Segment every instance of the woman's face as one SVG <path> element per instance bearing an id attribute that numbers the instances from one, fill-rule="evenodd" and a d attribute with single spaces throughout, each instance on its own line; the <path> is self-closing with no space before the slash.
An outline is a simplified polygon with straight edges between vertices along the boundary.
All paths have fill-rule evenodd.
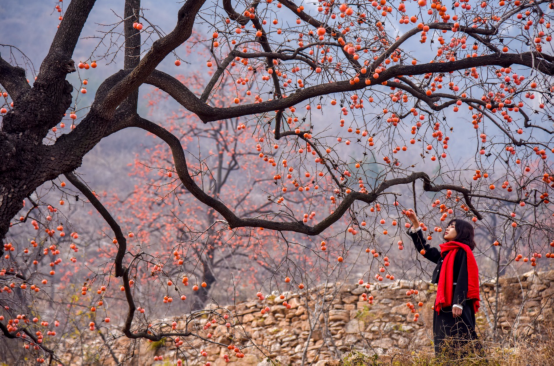
<path id="1" fill-rule="evenodd" d="M 456 230 L 455 229 L 455 222 L 452 222 L 445 230 L 444 235 L 444 239 L 447 240 L 453 240 L 456 238 L 457 234 Z"/>

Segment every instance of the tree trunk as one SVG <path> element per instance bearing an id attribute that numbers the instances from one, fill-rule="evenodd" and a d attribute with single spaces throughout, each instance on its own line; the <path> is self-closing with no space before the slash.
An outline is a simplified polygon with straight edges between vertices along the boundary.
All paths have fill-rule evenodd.
<path id="1" fill-rule="evenodd" d="M 10 184 L 11 177 L 7 176 L 3 176 L 0 180 L 0 242 L 2 245 L 10 226 L 10 220 L 20 211 L 23 206 L 23 201 L 32 191 L 22 182 L 18 180 L 16 184 Z M 4 246 L 0 245 L 0 256 L 3 255 Z"/>
<path id="2" fill-rule="evenodd" d="M 207 262 L 203 262 L 203 267 L 202 282 L 206 283 L 206 287 L 199 286 L 199 290 L 195 294 L 193 299 L 192 310 L 199 310 L 203 309 L 206 304 L 208 300 L 209 292 L 212 286 L 216 281 L 216 279 L 212 272 L 210 268 L 210 264 Z"/>

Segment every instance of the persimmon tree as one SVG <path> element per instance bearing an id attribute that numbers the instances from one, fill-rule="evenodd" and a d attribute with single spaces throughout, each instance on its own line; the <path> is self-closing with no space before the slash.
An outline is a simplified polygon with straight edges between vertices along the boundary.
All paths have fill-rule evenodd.
<path id="1" fill-rule="evenodd" d="M 137 156 L 131 174 L 141 179 L 130 197 L 122 199 L 115 195 L 108 206 L 113 213 L 121 217 L 130 234 L 138 239 L 136 245 L 143 251 L 148 251 L 157 261 L 162 261 L 168 277 L 191 284 L 194 296 L 188 301 L 193 309 L 202 309 L 208 300 L 210 291 L 216 281 L 220 281 L 220 292 L 231 293 L 241 291 L 232 288 L 263 283 L 264 273 L 263 258 L 269 256 L 268 252 L 277 249 L 280 244 L 275 232 L 267 231 L 242 232 L 228 230 L 228 226 L 218 218 L 218 214 L 212 209 L 207 209 L 196 200 L 190 200 L 173 168 L 171 153 L 165 144 L 158 144 Z M 204 126 L 194 114 L 186 110 L 181 110 L 160 123 L 178 137 L 184 149 L 192 153 L 187 168 L 200 176 L 202 185 L 207 192 L 247 215 L 258 215 L 270 212 L 267 208 L 273 204 L 272 199 L 254 199 L 250 197 L 276 193 L 257 187 L 274 179 L 264 176 L 264 162 L 258 158 L 258 154 L 245 148 L 253 127 L 247 127 L 236 118 Z M 150 115 L 164 109 L 165 96 L 159 90 L 149 94 Z M 226 87 L 221 89 L 214 105 L 224 105 L 233 99 L 227 90 L 236 88 L 235 83 L 225 82 Z M 198 79 L 189 75 L 182 80 L 192 89 L 203 86 Z M 143 273 L 144 280 L 148 280 L 150 273 Z M 234 280 L 229 281 L 229 274 L 233 274 Z"/>
<path id="2" fill-rule="evenodd" d="M 380 280 L 395 278 L 393 268 L 380 260 L 379 252 L 405 247 L 400 235 L 407 224 L 401 210 L 414 205 L 426 231 L 441 232 L 440 223 L 451 217 L 466 217 L 478 225 L 493 214 L 502 219 L 494 225 L 503 227 L 497 242 L 513 240 L 514 261 L 533 252 L 532 266 L 542 253 L 550 257 L 552 207 L 548 197 L 554 181 L 550 157 L 551 150 L 554 59 L 552 47 L 552 1 L 455 2 L 451 9 L 439 1 L 320 2 L 315 6 L 287 1 L 186 1 L 178 11 L 174 29 L 166 35 L 160 26 L 150 23 L 138 0 L 122 1 L 118 27 L 123 30 L 121 70 L 104 79 L 96 90 L 87 90 L 88 78 L 75 89 L 65 78 L 74 71 L 91 78 L 111 51 L 102 54 L 98 46 L 76 66 L 72 56 L 95 0 L 73 0 L 66 6 L 60 2 L 56 7 L 62 22 L 32 84 L 13 58 L 0 58 L 0 85 L 4 88 L 0 137 L 0 224 L 3 293 L 0 302 L 5 309 L 15 287 L 24 290 L 34 281 L 32 272 L 24 276 L 17 263 L 41 252 L 33 265 L 39 267 L 46 254 L 58 256 L 59 249 L 49 241 L 65 232 L 62 224 L 52 222 L 50 214 L 62 211 L 65 202 L 36 202 L 32 193 L 45 184 L 55 184 L 63 198 L 64 186 L 58 180 L 69 181 L 108 223 L 116 250 L 108 255 L 128 306 L 122 331 L 125 337 L 155 339 L 195 335 L 159 327 L 155 332 L 139 321 L 132 286 L 139 262 L 153 266 L 153 276 L 168 276 L 160 266 L 132 250 L 118 220 L 75 173 L 85 156 L 104 138 L 134 126 L 158 137 L 172 154 L 163 156 L 167 171 L 175 175 L 170 187 L 183 193 L 189 207 L 201 207 L 210 218 L 233 233 L 263 230 L 289 244 L 290 234 L 318 237 L 319 260 L 331 274 L 342 266 L 355 265 L 360 258 L 380 265 L 377 273 L 371 265 L 364 275 Z M 270 204 L 255 212 L 232 206 L 233 199 L 202 183 L 214 173 L 200 158 L 195 166 L 188 145 L 181 142 L 199 132 L 173 121 L 179 132 L 138 114 L 138 89 L 146 83 L 158 89 L 205 125 L 205 135 L 225 124 L 245 132 L 249 139 L 236 141 L 243 151 L 254 152 L 267 163 L 256 179 L 268 185 Z M 208 79 L 199 90 L 197 84 L 158 70 L 164 60 L 173 61 L 176 75 L 187 59 L 178 56 L 183 47 L 205 45 L 211 54 L 205 58 Z M 40 344 L 35 331 L 14 321 L 13 305 L 0 322 L 4 336 Z M 28 244 L 11 242 L 11 232 L 29 224 L 46 232 Z M 472 138 L 458 150 L 465 160 L 463 164 L 446 152 L 462 135 Z M 229 77 L 237 85 L 234 98 L 218 98 Z M 74 91 L 94 94 L 94 100 L 88 108 L 79 104 Z M 367 248 L 353 259 L 348 256 L 355 243 Z M 28 313 L 20 303 L 19 315 Z M 537 238 L 524 244 L 521 238 Z M 42 351 L 54 352 L 41 344 Z"/>

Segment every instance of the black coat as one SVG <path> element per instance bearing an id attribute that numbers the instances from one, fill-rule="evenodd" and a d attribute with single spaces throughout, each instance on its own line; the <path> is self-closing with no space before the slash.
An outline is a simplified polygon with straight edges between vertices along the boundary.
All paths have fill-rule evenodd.
<path id="1" fill-rule="evenodd" d="M 465 250 L 458 250 L 455 257 L 453 270 L 454 284 L 452 304 L 459 304 L 463 306 L 462 315 L 456 318 L 452 316 L 452 306 L 443 307 L 438 314 L 433 309 L 433 327 L 435 351 L 437 355 L 442 352 L 441 348 L 445 345 L 445 341 L 451 337 L 454 347 L 461 346 L 466 340 L 477 340 L 477 335 L 475 329 L 475 314 L 472 299 L 467 299 L 468 285 L 467 255 Z M 439 249 L 431 247 L 427 242 L 421 229 L 413 233 L 408 229 L 407 234 L 411 237 L 418 252 L 425 250 L 425 258 L 437 264 L 433 272 L 431 283 L 438 284 L 438 281 L 444 257 L 442 257 Z M 478 342 L 476 346 L 480 349 Z"/>

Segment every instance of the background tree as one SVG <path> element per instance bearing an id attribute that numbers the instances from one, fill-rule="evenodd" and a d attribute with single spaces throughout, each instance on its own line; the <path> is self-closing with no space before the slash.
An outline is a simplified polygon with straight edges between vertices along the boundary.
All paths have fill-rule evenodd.
<path id="1" fill-rule="evenodd" d="M 238 231 L 229 231 L 227 226 L 218 219 L 218 214 L 212 209 L 207 210 L 195 200 L 190 200 L 174 171 L 171 153 L 165 144 L 159 144 L 137 157 L 132 174 L 140 177 L 146 183 L 138 185 L 131 196 L 121 200 L 115 195 L 113 204 L 109 205 L 138 240 L 136 246 L 163 261 L 167 269 L 167 275 L 177 281 L 187 277 L 195 289 L 193 298 L 189 300 L 193 309 L 203 309 L 215 281 L 221 282 L 220 290 L 210 297 L 226 302 L 233 300 L 227 294 L 240 293 L 240 289 L 262 284 L 266 276 L 264 268 L 255 264 L 280 247 L 279 239 L 274 232 L 263 231 L 250 234 Z M 269 212 L 266 208 L 273 203 L 267 195 L 276 193 L 256 188 L 270 179 L 262 178 L 264 167 L 257 154 L 244 148 L 252 131 L 236 118 L 206 126 L 187 110 L 180 110 L 160 124 L 178 136 L 182 146 L 191 153 L 194 162 L 189 162 L 189 169 L 202 177 L 201 182 L 206 191 L 246 215 L 259 215 Z M 155 115 L 158 109 L 162 109 L 166 98 L 159 91 L 149 94 L 151 113 Z M 225 87 L 213 104 L 222 105 L 229 102 L 229 90 L 237 87 L 224 80 Z M 190 75 L 181 79 L 190 86 L 199 83 Z M 145 279 L 151 276 L 145 272 Z"/>

